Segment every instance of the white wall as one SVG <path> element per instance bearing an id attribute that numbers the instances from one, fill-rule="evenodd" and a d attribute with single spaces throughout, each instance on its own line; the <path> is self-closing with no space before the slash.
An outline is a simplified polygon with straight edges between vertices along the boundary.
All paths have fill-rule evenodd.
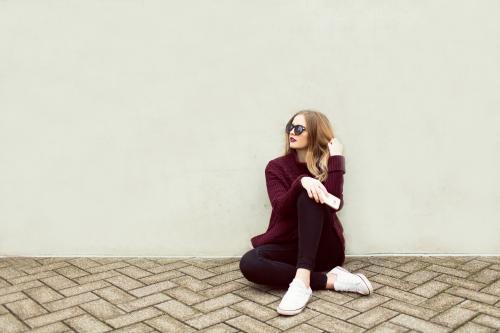
<path id="1" fill-rule="evenodd" d="M 166 1 L 43 1 L 0 1 L 0 255 L 238 256 L 251 248 L 249 238 L 266 230 L 271 210 L 265 187 L 264 166 L 283 152 L 282 130 L 288 117 L 304 107 L 325 112 L 345 147 L 346 167 L 343 210 L 338 214 L 345 228 L 348 255 L 390 253 L 500 254 L 500 175 L 500 113 L 500 3 L 496 1 Z"/>

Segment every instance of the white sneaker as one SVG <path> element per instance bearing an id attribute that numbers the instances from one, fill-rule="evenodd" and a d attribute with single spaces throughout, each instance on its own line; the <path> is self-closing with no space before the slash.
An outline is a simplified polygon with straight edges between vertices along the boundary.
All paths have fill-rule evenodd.
<path id="1" fill-rule="evenodd" d="M 302 311 L 305 307 L 312 295 L 312 290 L 310 287 L 306 287 L 304 282 L 298 278 L 294 278 L 290 284 L 288 289 L 277 308 L 277 312 L 284 315 L 293 315 L 298 313 Z"/>
<path id="2" fill-rule="evenodd" d="M 365 275 L 361 273 L 352 273 L 340 266 L 337 266 L 328 272 L 335 273 L 334 286 L 335 291 L 343 291 L 356 292 L 364 295 L 368 295 L 372 293 L 373 289 L 372 285 Z"/>

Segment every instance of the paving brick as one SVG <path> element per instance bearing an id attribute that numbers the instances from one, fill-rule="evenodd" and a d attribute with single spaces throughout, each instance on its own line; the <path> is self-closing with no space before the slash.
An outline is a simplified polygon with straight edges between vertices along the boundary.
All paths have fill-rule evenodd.
<path id="1" fill-rule="evenodd" d="M 453 268 L 448 267 L 444 267 L 440 265 L 431 265 L 431 266 L 426 268 L 426 269 L 431 270 L 437 272 L 443 273 L 454 276 L 464 278 L 471 274 L 469 272 Z"/>
<path id="2" fill-rule="evenodd" d="M 496 330 L 492 328 L 487 327 L 477 324 L 473 322 L 468 322 L 461 326 L 452 332 L 457 333 L 472 333 L 470 332 L 479 333 L 492 333 L 496 332 Z"/>
<path id="3" fill-rule="evenodd" d="M 408 332 L 408 328 L 389 322 L 384 322 L 366 331 L 368 333 L 397 333 Z"/>
<path id="4" fill-rule="evenodd" d="M 496 317 L 500 317 L 500 307 L 492 306 L 493 305 L 483 304 L 475 301 L 467 300 L 460 304 L 460 307 L 463 307 L 469 309 L 486 314 Z"/>
<path id="5" fill-rule="evenodd" d="M 484 293 L 459 287 L 453 287 L 451 288 L 446 290 L 447 293 L 473 300 L 475 300 L 484 303 L 491 304 L 495 304 L 499 299 L 499 297 Z"/>
<path id="6" fill-rule="evenodd" d="M 272 319 L 268 320 L 266 323 L 272 326 L 281 330 L 286 330 L 298 325 L 309 320 L 321 314 L 308 307 L 307 307 L 301 312 L 293 316 L 286 316 L 280 314 Z"/>
<path id="7" fill-rule="evenodd" d="M 25 332 L 28 328 L 26 325 L 11 314 L 7 314 L 3 315 L 0 315 L 0 328 L 2 328 L 2 333 L 16 333 Z"/>
<path id="8" fill-rule="evenodd" d="M 137 297 L 142 297 L 148 295 L 149 295 L 173 288 L 177 286 L 178 285 L 174 283 L 169 281 L 162 281 L 164 282 L 159 282 L 154 284 L 130 290 L 128 290 L 128 293 Z"/>
<path id="9" fill-rule="evenodd" d="M 42 281 L 42 282 L 53 289 L 57 290 L 61 290 L 67 288 L 78 286 L 78 283 L 75 282 L 62 275 L 55 275 L 45 278 L 39 280 Z"/>
<path id="10" fill-rule="evenodd" d="M 349 322 L 368 329 L 373 327 L 394 317 L 400 313 L 380 306 L 371 309 L 358 315 L 347 320 Z"/>
<path id="11" fill-rule="evenodd" d="M 469 276 L 468 278 L 475 281 L 487 284 L 489 284 L 500 278 L 500 271 L 498 271 L 490 269 L 484 269 L 474 274 Z"/>
<path id="12" fill-rule="evenodd" d="M 414 317 L 404 314 L 400 314 L 390 320 L 393 323 L 412 329 L 417 331 L 428 332 L 442 333 L 451 331 L 449 328 L 432 323 L 431 322 Z"/>
<path id="13" fill-rule="evenodd" d="M 500 279 L 481 289 L 480 288 L 480 292 L 485 293 L 486 293 L 500 297 Z"/>
<path id="14" fill-rule="evenodd" d="M 231 293 L 222 295 L 202 302 L 193 306 L 195 308 L 203 312 L 209 312 L 215 310 L 219 308 L 228 306 L 243 300 L 244 299 L 240 297 Z"/>
<path id="15" fill-rule="evenodd" d="M 73 279 L 88 275 L 89 273 L 77 267 L 72 265 L 69 265 L 55 270 L 53 271 L 58 273 L 58 274 L 63 276 L 69 279 Z"/>
<path id="16" fill-rule="evenodd" d="M 421 271 L 412 272 L 404 277 L 403 276 L 403 280 L 416 284 L 421 284 L 430 280 L 441 274 L 436 272 L 423 270 Z"/>
<path id="17" fill-rule="evenodd" d="M 381 274 L 371 277 L 370 280 L 371 282 L 375 281 L 383 285 L 390 286 L 394 288 L 403 290 L 407 291 L 416 287 L 418 285 L 417 284 L 410 282 L 397 278 L 392 277 Z"/>
<path id="18" fill-rule="evenodd" d="M 495 317 L 483 314 L 479 315 L 473 319 L 473 323 L 474 322 L 478 324 L 496 329 L 500 331 L 500 318 Z"/>
<path id="19" fill-rule="evenodd" d="M 58 300 L 44 304 L 45 308 L 52 312 L 63 309 L 68 308 L 86 303 L 100 298 L 96 295 L 90 292 L 86 293 L 80 294 L 74 296 L 68 297 Z"/>
<path id="20" fill-rule="evenodd" d="M 22 320 L 44 314 L 49 312 L 39 305 L 39 304 L 28 298 L 20 300 L 11 303 L 5 304 L 6 309 L 7 308 L 20 319 Z"/>
<path id="21" fill-rule="evenodd" d="M 202 329 L 227 320 L 231 318 L 236 317 L 242 314 L 230 308 L 222 308 L 212 312 L 187 320 L 186 323 L 198 329 Z"/>
<path id="22" fill-rule="evenodd" d="M 459 267 L 462 271 L 463 270 L 470 272 L 476 272 L 481 270 L 491 265 L 491 263 L 484 261 L 482 261 L 477 259 L 473 259 L 464 264 Z"/>
<path id="23" fill-rule="evenodd" d="M 242 315 L 235 318 L 230 319 L 225 322 L 245 332 L 252 333 L 256 333 L 267 332 L 271 333 L 276 332 L 280 332 L 280 330 L 272 327 L 262 322 L 245 315 Z"/>
<path id="24" fill-rule="evenodd" d="M 178 271 L 182 272 L 200 280 L 208 278 L 216 275 L 216 274 L 204 269 L 195 266 L 189 265 L 191 266 L 186 266 L 178 269 Z"/>
<path id="25" fill-rule="evenodd" d="M 1 296 L 0 297 L 0 305 L 3 304 L 9 303 L 28 298 L 21 292 L 13 292 L 15 293 L 8 294 Z M 6 312 L 8 312 L 7 309 Z"/>
<path id="26" fill-rule="evenodd" d="M 72 330 L 65 323 L 61 322 L 56 322 L 51 324 L 37 328 L 33 329 L 28 332 L 32 333 L 64 333 L 69 332 Z"/>
<path id="27" fill-rule="evenodd" d="M 406 272 L 411 273 L 423 270 L 423 269 L 432 265 L 428 263 L 420 261 L 418 259 L 406 263 L 397 267 L 398 270 Z"/>
<path id="28" fill-rule="evenodd" d="M 143 297 L 122 303 L 118 304 L 117 307 L 127 312 L 131 312 L 139 309 L 153 305 L 156 305 L 171 299 L 171 297 L 162 293 L 156 293 Z"/>
<path id="29" fill-rule="evenodd" d="M 242 277 L 242 275 L 240 271 L 233 271 L 225 273 L 203 280 L 206 282 L 213 285 L 218 285 L 232 281 Z"/>
<path id="30" fill-rule="evenodd" d="M 96 282 L 110 278 L 114 276 L 120 275 L 120 273 L 116 271 L 112 270 L 108 271 L 106 271 L 93 274 L 87 274 L 87 275 L 71 279 L 74 281 L 79 285 L 90 284 L 88 283 Z"/>
<path id="31" fill-rule="evenodd" d="M 145 284 L 127 276 L 119 274 L 119 275 L 114 276 L 106 279 L 106 281 L 107 281 L 121 289 L 125 290 L 129 290 L 138 288 L 146 286 L 145 285 Z"/>
<path id="32" fill-rule="evenodd" d="M 254 318 L 265 322 L 272 318 L 279 316 L 279 315 L 275 309 L 271 309 L 268 307 L 249 300 L 245 300 L 231 305 L 230 308 L 231 308 L 239 312 L 250 316 Z"/>
<path id="33" fill-rule="evenodd" d="M 436 281 L 429 281 L 411 290 L 412 293 L 428 298 L 430 298 L 442 292 L 451 287 L 450 285 L 442 282 Z"/>
<path id="34" fill-rule="evenodd" d="M 308 303 L 307 307 L 319 312 L 344 320 L 355 316 L 359 314 L 360 312 L 349 308 L 344 305 L 340 305 L 333 303 L 320 299 L 313 301 Z"/>
<path id="35" fill-rule="evenodd" d="M 172 280 L 172 279 L 177 277 L 184 276 L 184 273 L 174 270 L 169 270 L 169 271 L 140 278 L 139 279 L 141 282 L 148 285 L 168 280 Z"/>
<path id="36" fill-rule="evenodd" d="M 420 303 L 425 300 L 425 298 L 414 294 L 412 293 L 401 290 L 389 286 L 385 286 L 379 289 L 375 292 L 384 296 L 400 300 L 404 302 L 410 303 L 415 305 Z"/>
<path id="37" fill-rule="evenodd" d="M 249 287 L 242 289 L 233 292 L 233 294 L 240 296 L 243 298 L 256 302 L 260 304 L 267 304 L 282 298 L 277 296 L 263 292 L 260 290 L 255 288 Z"/>
<path id="38" fill-rule="evenodd" d="M 25 320 L 25 321 L 30 327 L 34 328 L 43 326 L 60 321 L 73 317 L 84 314 L 83 310 L 77 307 L 69 308 L 49 313 L 35 317 Z"/>
<path id="39" fill-rule="evenodd" d="M 65 321 L 67 324 L 69 326 L 75 330 L 80 333 L 98 333 L 107 332 L 111 330 L 112 328 L 102 322 L 91 316 L 87 314 L 83 314 L 85 315 L 74 317 L 75 318 L 70 318 Z"/>
<path id="40" fill-rule="evenodd" d="M 445 293 L 441 293 L 418 304 L 419 306 L 428 308 L 434 310 L 438 312 L 444 311 L 464 301 L 464 298 L 459 297 Z"/>
<path id="41" fill-rule="evenodd" d="M 118 307 L 103 299 L 100 299 L 82 304 L 78 306 L 95 317 L 104 320 L 116 317 L 125 314 L 126 312 Z M 136 310 L 134 309 L 128 312 Z"/>
<path id="42" fill-rule="evenodd" d="M 36 287 L 42 286 L 42 283 L 39 281 L 30 281 L 23 283 L 19 284 L 0 288 L 0 296 L 7 295 L 13 293 L 22 291 Z"/>
<path id="43" fill-rule="evenodd" d="M 409 274 L 407 272 L 399 271 L 399 270 L 381 266 L 375 265 L 369 265 L 371 266 L 364 267 L 364 269 L 372 272 L 382 274 L 386 276 L 390 276 L 396 278 L 401 278 Z"/>
<path id="44" fill-rule="evenodd" d="M 416 305 L 407 303 L 394 299 L 381 305 L 384 307 L 405 314 L 427 320 L 436 315 L 438 311 L 436 311 Z"/>
<path id="45" fill-rule="evenodd" d="M 288 333 L 305 333 L 303 332 L 312 333 L 320 333 L 324 332 L 320 329 L 319 329 L 307 324 L 301 324 L 299 325 L 294 327 L 288 330 L 285 331 Z"/>
<path id="46" fill-rule="evenodd" d="M 182 333 L 186 332 L 187 333 L 196 331 L 194 328 L 190 327 L 184 323 L 168 315 L 163 315 L 152 319 L 144 321 L 149 325 L 155 328 L 161 332 L 178 333 Z"/>
<path id="47" fill-rule="evenodd" d="M 193 291 L 196 292 L 213 287 L 212 285 L 204 281 L 201 281 L 191 276 L 182 276 L 175 278 L 170 280 L 170 281 Z"/>
<path id="48" fill-rule="evenodd" d="M 118 272 L 137 280 L 141 279 L 146 277 L 156 275 L 151 273 L 144 269 L 138 267 L 132 266 L 126 266 L 126 267 L 114 269 Z M 160 281 L 156 281 L 154 282 L 158 282 Z"/>
<path id="49" fill-rule="evenodd" d="M 465 308 L 455 307 L 449 309 L 442 313 L 432 318 L 431 321 L 437 324 L 448 327 L 455 328 L 470 320 L 472 318 L 477 315 L 477 312 Z"/>
<path id="50" fill-rule="evenodd" d="M 220 296 L 224 294 L 229 293 L 233 291 L 238 290 L 245 288 L 245 285 L 237 282 L 232 281 L 214 287 L 202 290 L 198 293 L 207 297 L 215 297 Z"/>
<path id="51" fill-rule="evenodd" d="M 237 329 L 224 323 L 220 323 L 215 325 L 214 325 L 201 330 L 197 330 L 198 333 L 231 333 L 242 332 Z"/>
<path id="52" fill-rule="evenodd" d="M 149 307 L 119 316 L 105 321 L 106 323 L 114 328 L 118 328 L 135 323 L 143 321 L 159 316 L 164 313 L 159 310 L 153 307 Z"/>
<path id="53" fill-rule="evenodd" d="M 170 300 L 156 305 L 155 307 L 165 312 L 171 316 L 179 320 L 183 320 L 191 318 L 197 314 L 201 312 L 183 303 L 176 300 Z"/>
<path id="54" fill-rule="evenodd" d="M 140 322 L 138 323 L 132 324 L 118 329 L 114 329 L 112 333 L 153 333 L 157 332 L 154 328 L 144 323 Z"/>
<path id="55" fill-rule="evenodd" d="M 136 299 L 137 298 L 124 291 L 114 286 L 109 286 L 111 287 L 108 287 L 93 291 L 94 293 L 108 301 L 114 304 L 116 304 L 128 302 Z"/>
<path id="56" fill-rule="evenodd" d="M 322 314 L 315 317 L 308 321 L 308 324 L 321 329 L 327 332 L 352 333 L 363 332 L 365 329 L 356 325 L 347 322 L 336 318 Z"/>
<path id="57" fill-rule="evenodd" d="M 208 297 L 204 296 L 184 287 L 180 287 L 178 288 L 174 288 L 167 290 L 163 292 L 173 298 L 175 298 L 179 300 L 188 305 L 192 305 L 196 303 L 198 303 L 208 299 Z"/>
<path id="58" fill-rule="evenodd" d="M 446 283 L 450 285 L 457 286 L 472 290 L 476 290 L 477 291 L 485 287 L 485 284 L 466 279 L 448 275 L 446 274 L 442 274 L 438 276 L 433 280 L 440 281 Z"/>
<path id="59" fill-rule="evenodd" d="M 41 280 L 48 277 L 56 276 L 60 275 L 55 271 L 42 271 L 44 272 L 36 273 L 37 274 L 24 275 L 19 277 L 13 278 L 9 280 L 11 284 L 12 285 L 16 285 L 30 281 Z M 1 285 L 0 285 L 1 288 L 3 286 Z"/>
<path id="60" fill-rule="evenodd" d="M 103 272 L 125 267 L 130 265 L 128 263 L 121 261 L 117 261 L 119 262 L 114 262 L 107 264 L 91 267 L 87 269 L 88 272 L 92 274 Z"/>

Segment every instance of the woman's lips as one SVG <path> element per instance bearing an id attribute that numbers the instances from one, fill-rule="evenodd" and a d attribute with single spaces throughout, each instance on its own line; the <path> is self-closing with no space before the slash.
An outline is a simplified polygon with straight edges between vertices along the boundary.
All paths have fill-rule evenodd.
<path id="1" fill-rule="evenodd" d="M 290 142 L 295 142 L 296 140 L 294 138 L 290 138 Z"/>

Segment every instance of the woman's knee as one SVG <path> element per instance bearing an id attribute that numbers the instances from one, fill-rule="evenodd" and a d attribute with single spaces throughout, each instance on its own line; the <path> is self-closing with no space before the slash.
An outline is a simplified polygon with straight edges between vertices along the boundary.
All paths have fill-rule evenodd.
<path id="1" fill-rule="evenodd" d="M 239 264 L 240 271 L 242 272 L 243 276 L 249 280 L 251 280 L 253 275 L 253 274 L 257 268 L 256 266 L 257 260 L 257 254 L 256 249 L 252 249 L 245 253 L 241 258 Z"/>
<path id="2" fill-rule="evenodd" d="M 315 206 L 319 208 L 323 208 L 322 203 L 320 202 L 315 202 L 317 201 L 313 198 L 315 197 L 310 198 L 306 189 L 304 187 L 299 193 L 297 197 L 297 205 L 299 206 L 306 205 L 310 205 Z"/>

